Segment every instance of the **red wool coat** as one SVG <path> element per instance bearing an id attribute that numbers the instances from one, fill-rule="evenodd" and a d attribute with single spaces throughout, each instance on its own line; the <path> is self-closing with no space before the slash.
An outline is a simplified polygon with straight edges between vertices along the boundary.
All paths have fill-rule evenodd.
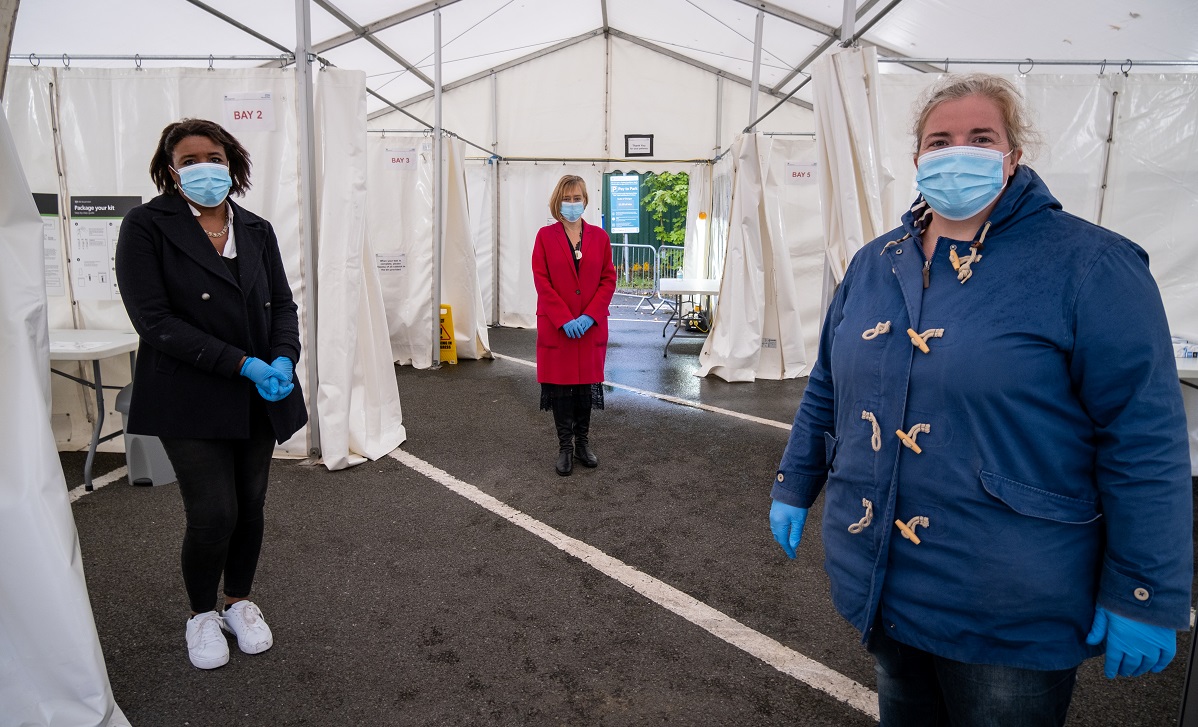
<path id="1" fill-rule="evenodd" d="M 578 270 L 574 269 L 572 249 L 560 222 L 540 228 L 537 234 L 532 259 L 534 282 L 538 294 L 537 313 L 537 378 L 540 383 L 571 385 L 599 383 L 603 381 L 608 329 L 609 305 L 615 292 L 616 276 L 609 237 L 602 228 L 583 223 L 582 257 Z M 561 326 L 583 314 L 590 316 L 596 322 L 580 339 L 569 339 Z"/>

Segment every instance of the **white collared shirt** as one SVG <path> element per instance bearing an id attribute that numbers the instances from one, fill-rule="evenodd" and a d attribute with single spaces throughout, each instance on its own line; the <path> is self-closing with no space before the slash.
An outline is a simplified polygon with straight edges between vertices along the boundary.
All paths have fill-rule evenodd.
<path id="1" fill-rule="evenodd" d="M 229 228 L 227 241 L 221 255 L 225 258 L 232 259 L 236 258 L 237 254 L 233 228 L 233 211 L 231 206 L 226 201 L 226 207 L 228 218 Z M 200 211 L 188 200 L 188 204 L 194 216 L 199 217 Z"/>

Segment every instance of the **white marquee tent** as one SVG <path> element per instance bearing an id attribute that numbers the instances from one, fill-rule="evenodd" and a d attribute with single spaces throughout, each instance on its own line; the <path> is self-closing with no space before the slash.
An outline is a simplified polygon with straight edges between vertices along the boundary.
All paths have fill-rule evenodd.
<path id="1" fill-rule="evenodd" d="M 487 324 L 534 325 L 535 297 L 527 264 L 534 230 L 545 223 L 548 192 L 561 173 L 580 174 L 592 192 L 587 220 L 598 224 L 603 173 L 686 171 L 692 181 L 687 221 L 686 276 L 721 279 L 720 307 L 701 357 L 701 372 L 734 381 L 803 376 L 811 367 L 823 303 L 856 248 L 894 223 L 912 195 L 909 120 L 913 97 L 942 71 L 990 70 L 1011 76 L 1026 93 L 1046 138 L 1035 166 L 1070 211 L 1131 236 L 1149 250 L 1175 333 L 1198 334 L 1198 46 L 1198 5 L 1188 0 L 1071 0 L 1056 3 L 929 0 L 366 0 L 117 0 L 0 0 L 0 45 L 9 49 L 2 100 L 12 140 L 0 183 L 58 200 L 58 213 L 43 216 L 45 280 L 30 281 L 29 265 L 6 266 L 0 295 L 5 321 L 27 321 L 25 329 L 129 327 L 112 286 L 89 284 L 72 237 L 73 199 L 108 197 L 147 199 L 155 193 L 145 169 L 162 126 L 186 114 L 211 118 L 229 126 L 253 154 L 255 184 L 245 203 L 276 225 L 303 320 L 304 376 L 313 423 L 280 449 L 336 469 L 385 454 L 405 438 L 391 363 L 437 366 L 440 306 L 451 304 L 459 357 L 489 357 Z M 51 699 L 93 708 L 95 724 L 123 724 L 108 691 L 93 633 L 82 626 L 62 635 L 64 650 L 90 654 L 90 665 L 55 683 L 53 663 L 20 690 L 33 715 Z M 29 379 L 25 393 L 50 390 L 47 441 L 75 449 L 89 437 L 94 405 L 64 381 L 44 382 L 29 360 L 47 358 L 45 339 L 34 336 L 32 349 L 4 347 L 0 371 Z M 0 516 L 17 517 L 12 503 L 44 490 L 48 552 L 63 553 L 61 593 L 78 595 L 82 576 L 62 539 L 73 532 L 60 485 L 31 470 L 0 479 Z M 13 202 L 0 219 L 0 244 L 13 251 L 38 224 L 32 207 Z M 653 134 L 653 157 L 625 158 L 624 136 Z M 30 564 L 0 563 L 0 584 L 28 578 Z M 27 630 L 0 607 L 0 644 Z M 103 370 L 106 382 L 128 383 L 128 364 L 115 358 Z M 862 49 L 836 53 L 842 40 L 853 40 Z M 0 675 L 15 667 L 0 656 Z"/>

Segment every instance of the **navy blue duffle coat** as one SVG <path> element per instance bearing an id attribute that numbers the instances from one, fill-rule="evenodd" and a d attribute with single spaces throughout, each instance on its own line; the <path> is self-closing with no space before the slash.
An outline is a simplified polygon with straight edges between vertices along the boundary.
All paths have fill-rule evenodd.
<path id="1" fill-rule="evenodd" d="M 1176 629 L 1188 628 L 1192 573 L 1192 500 L 1185 417 L 1164 309 L 1143 249 L 1110 231 L 1065 213 L 1038 175 L 1021 165 L 974 242 L 940 238 L 925 270 L 921 226 L 909 211 L 900 226 L 857 252 L 827 312 L 819 352 L 773 486 L 773 499 L 808 508 L 824 490 L 823 537 L 834 605 L 867 639 L 878 622 L 892 639 L 950 659 L 1036 669 L 1067 669 L 1102 650 L 1084 644 L 1097 606 L 1143 622 Z"/>

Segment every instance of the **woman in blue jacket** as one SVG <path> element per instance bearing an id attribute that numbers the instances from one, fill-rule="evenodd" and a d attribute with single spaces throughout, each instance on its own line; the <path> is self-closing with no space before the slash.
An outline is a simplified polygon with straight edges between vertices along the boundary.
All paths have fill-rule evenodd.
<path id="1" fill-rule="evenodd" d="M 249 190 L 250 159 L 242 145 L 218 124 L 200 119 L 185 119 L 165 127 L 151 161 L 150 174 L 161 195 L 131 211 L 122 222 L 116 254 L 116 272 L 122 299 L 140 339 L 127 431 L 160 437 L 178 479 L 187 520 L 182 549 L 182 573 L 193 614 L 185 626 L 189 657 L 195 667 L 211 670 L 228 662 L 229 648 L 221 629 L 233 632 L 243 653 L 259 653 L 270 648 L 274 638 L 257 605 L 248 600 L 263 539 L 263 509 L 274 444 L 288 439 L 308 421 L 303 395 L 292 371 L 300 353 L 297 312 L 271 224 L 227 198 Z M 223 577 L 223 613 L 216 612 L 217 588 Z"/>
<path id="2" fill-rule="evenodd" d="M 1176 631 L 1188 628 L 1192 570 L 1191 493 L 1185 419 L 1165 314 L 1143 250 L 1126 238 L 1066 213 L 1033 170 L 1019 164 L 1031 131 L 1016 88 L 997 76 L 950 76 L 929 92 L 915 128 L 918 198 L 899 226 L 857 252 L 827 313 L 818 355 L 773 486 L 770 519 L 775 538 L 792 559 L 810 506 L 824 490 L 823 538 L 834 606 L 856 627 L 876 659 L 882 725 L 1063 725 L 1080 661 L 1105 652 L 1106 676 L 1134 676 L 1163 669 L 1175 654 Z"/>

